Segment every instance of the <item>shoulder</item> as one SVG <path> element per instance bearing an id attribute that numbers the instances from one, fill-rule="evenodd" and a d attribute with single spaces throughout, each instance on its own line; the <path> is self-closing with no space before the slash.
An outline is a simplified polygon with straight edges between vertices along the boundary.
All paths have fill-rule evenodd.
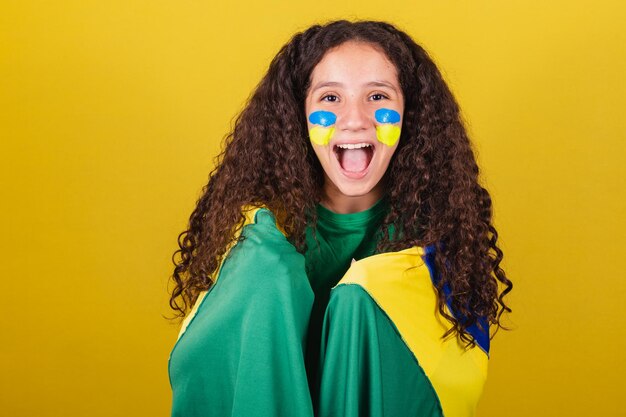
<path id="1" fill-rule="evenodd" d="M 286 237 L 277 223 L 275 215 L 268 209 L 263 207 L 257 207 L 246 212 L 246 222 L 241 229 L 241 236 L 226 257 L 218 282 L 222 280 L 225 287 L 246 287 L 251 295 L 264 297 L 269 293 L 274 294 L 278 292 L 284 295 L 295 292 L 308 294 L 311 290 L 305 271 L 304 257 Z"/>
<path id="2" fill-rule="evenodd" d="M 244 239 L 240 239 L 234 249 L 256 252 L 261 251 L 266 261 L 275 261 L 282 258 L 302 258 L 303 262 L 303 256 L 297 251 L 295 247 L 287 238 L 282 228 L 277 222 L 276 217 L 272 211 L 264 207 L 257 207 L 245 211 L 246 221 L 241 230 L 241 235 Z"/>
<path id="3" fill-rule="evenodd" d="M 265 207 L 245 207 L 241 210 L 245 217 L 242 233 L 247 236 L 253 236 L 267 239 L 269 240 L 286 241 L 286 237 L 284 231 L 277 222 L 275 214 L 269 209 Z"/>
<path id="4" fill-rule="evenodd" d="M 339 284 L 332 289 L 330 295 L 330 299 L 327 308 L 327 315 L 329 319 L 339 315 L 343 318 L 354 318 L 368 316 L 374 312 L 377 308 L 376 303 L 364 287 L 357 283 L 346 283 Z"/>

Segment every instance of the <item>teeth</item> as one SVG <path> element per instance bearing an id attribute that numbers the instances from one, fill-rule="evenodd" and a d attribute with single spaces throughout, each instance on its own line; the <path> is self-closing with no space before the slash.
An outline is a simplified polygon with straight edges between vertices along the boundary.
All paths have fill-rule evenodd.
<path id="1" fill-rule="evenodd" d="M 367 143 L 358 143 L 356 144 L 337 144 L 336 146 L 343 149 L 358 149 L 366 147 L 371 147 L 371 144 Z"/>

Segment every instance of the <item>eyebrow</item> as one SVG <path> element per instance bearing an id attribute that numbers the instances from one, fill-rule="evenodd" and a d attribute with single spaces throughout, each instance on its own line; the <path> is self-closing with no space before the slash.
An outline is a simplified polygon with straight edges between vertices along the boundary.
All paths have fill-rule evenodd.
<path id="1" fill-rule="evenodd" d="M 315 85 L 311 91 L 315 91 L 321 88 L 326 87 L 344 87 L 343 83 L 331 81 L 321 82 Z M 386 81 L 376 81 L 372 81 L 363 85 L 365 86 L 386 87 L 391 89 L 397 93 L 397 89 L 390 83 Z"/>

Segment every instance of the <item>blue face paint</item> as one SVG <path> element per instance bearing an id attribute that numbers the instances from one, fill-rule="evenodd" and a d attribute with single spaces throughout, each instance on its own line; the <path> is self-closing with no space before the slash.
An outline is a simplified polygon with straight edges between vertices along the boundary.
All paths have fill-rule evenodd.
<path id="1" fill-rule="evenodd" d="M 309 122 L 314 125 L 309 131 L 310 138 L 313 143 L 319 145 L 328 145 L 335 129 L 333 126 L 336 121 L 336 115 L 331 112 L 322 110 L 313 112 L 309 116 Z"/>
<path id="2" fill-rule="evenodd" d="M 334 113 L 327 111 L 314 111 L 309 116 L 309 120 L 312 124 L 319 125 L 326 127 L 330 126 L 336 123 L 336 116 Z"/>
<path id="3" fill-rule="evenodd" d="M 393 124 L 395 123 L 399 123 L 401 119 L 400 115 L 397 111 L 389 109 L 382 108 L 375 111 L 375 116 L 377 123 L 389 123 Z"/>

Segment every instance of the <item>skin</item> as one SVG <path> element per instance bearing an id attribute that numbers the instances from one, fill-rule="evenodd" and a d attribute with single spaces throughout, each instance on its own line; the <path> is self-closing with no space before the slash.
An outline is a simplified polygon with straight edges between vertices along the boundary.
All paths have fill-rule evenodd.
<path id="1" fill-rule="evenodd" d="M 321 205 L 337 213 L 352 213 L 366 210 L 376 203 L 384 194 L 383 176 L 398 145 L 397 141 L 390 146 L 379 141 L 376 128 L 381 125 L 375 119 L 375 111 L 382 108 L 394 110 L 402 116 L 404 109 L 404 100 L 395 67 L 381 50 L 367 43 L 350 41 L 328 51 L 312 72 L 310 88 L 307 92 L 305 107 L 307 116 L 316 111 L 329 111 L 336 115 L 334 129 L 326 144 L 312 143 L 313 148 L 324 170 L 325 180 Z M 369 143 L 374 150 L 370 164 L 364 172 L 358 175 L 346 173 L 340 165 L 334 150 L 336 145 L 352 144 Z M 309 130 L 317 126 L 308 121 Z"/>

